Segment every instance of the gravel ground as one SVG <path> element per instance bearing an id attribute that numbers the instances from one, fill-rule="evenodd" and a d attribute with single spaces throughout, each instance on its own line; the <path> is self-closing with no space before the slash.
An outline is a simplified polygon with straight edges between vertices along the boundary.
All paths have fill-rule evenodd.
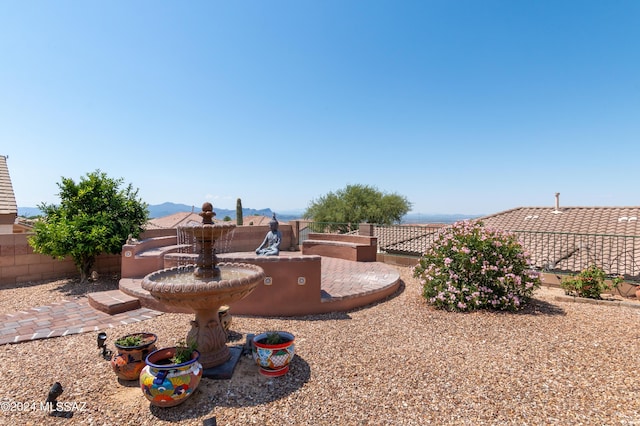
<path id="1" fill-rule="evenodd" d="M 640 348 L 640 309 L 556 301 L 551 291 L 541 290 L 526 311 L 517 314 L 485 312 L 462 314 L 437 311 L 425 305 L 420 296 L 420 289 L 408 268 L 399 268 L 405 286 L 387 301 L 346 313 L 290 318 L 264 318 L 234 317 L 231 329 L 243 342 L 245 334 L 274 329 L 288 330 L 296 335 L 296 355 L 288 375 L 278 378 L 262 377 L 251 359 L 242 357 L 231 380 L 216 381 L 204 378 L 195 394 L 180 406 L 162 409 L 150 406 L 135 383 L 119 382 L 96 346 L 96 332 L 0 347 L 0 402 L 36 402 L 36 410 L 0 412 L 0 424 L 129 425 L 202 424 L 203 420 L 215 416 L 218 425 L 364 425 L 426 425 L 579 425 L 640 425 L 640 385 L 637 378 Z M 78 283 L 66 280 L 0 291 L 1 312 L 46 304 L 59 299 L 84 296 Z M 165 314 L 153 319 L 108 330 L 110 348 L 115 337 L 142 330 L 158 334 L 158 347 L 169 346 L 186 336 L 191 315 Z M 53 382 L 61 381 L 64 391 L 57 401 L 77 404 L 71 419 L 52 418 L 38 408 Z M 114 288 L 115 279 L 102 279 L 89 290 Z"/>

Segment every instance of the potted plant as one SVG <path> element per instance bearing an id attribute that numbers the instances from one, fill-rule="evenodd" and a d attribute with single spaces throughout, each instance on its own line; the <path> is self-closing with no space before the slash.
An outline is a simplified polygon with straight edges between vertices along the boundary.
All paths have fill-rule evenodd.
<path id="1" fill-rule="evenodd" d="M 118 377 L 123 380 L 137 380 L 141 371 L 145 365 L 145 359 L 148 354 L 156 350 L 155 344 L 157 340 L 157 335 L 150 333 L 140 332 L 122 336 L 115 341 L 116 352 L 110 361 L 112 368 Z"/>
<path id="2" fill-rule="evenodd" d="M 145 360 L 146 365 L 141 371 L 139 381 L 142 392 L 152 405 L 163 407 L 171 407 L 181 403 L 191 396 L 199 384 L 203 371 L 202 366 L 199 362 L 200 353 L 196 350 L 196 343 L 193 341 L 188 344 L 180 342 L 174 347 L 163 348 L 150 353 Z"/>
<path id="3" fill-rule="evenodd" d="M 255 361 L 259 368 L 259 372 L 266 376 L 280 376 L 286 374 L 289 370 L 289 365 L 295 354 L 295 338 L 293 334 L 283 331 L 271 331 L 255 335 L 252 342 L 252 354 Z"/>

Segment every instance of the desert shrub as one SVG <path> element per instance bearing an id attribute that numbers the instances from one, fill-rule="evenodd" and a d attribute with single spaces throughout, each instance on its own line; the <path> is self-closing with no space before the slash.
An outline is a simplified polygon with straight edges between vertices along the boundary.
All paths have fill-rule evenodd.
<path id="1" fill-rule="evenodd" d="M 623 277 L 611 277 L 611 284 L 607 283 L 608 276 L 603 269 L 593 264 L 576 275 L 562 280 L 561 286 L 567 295 L 596 299 L 600 299 L 602 293 L 618 286 L 623 281 Z"/>
<path id="2" fill-rule="evenodd" d="M 462 221 L 444 229 L 424 255 L 420 259 L 414 270 L 414 276 L 419 279 L 423 287 L 423 297 L 434 306 L 452 311 L 471 311 L 479 309 L 517 310 L 523 307 L 530 299 L 533 293 L 540 285 L 541 278 L 539 273 L 531 269 L 530 257 L 513 234 L 484 227 L 481 221 Z"/>

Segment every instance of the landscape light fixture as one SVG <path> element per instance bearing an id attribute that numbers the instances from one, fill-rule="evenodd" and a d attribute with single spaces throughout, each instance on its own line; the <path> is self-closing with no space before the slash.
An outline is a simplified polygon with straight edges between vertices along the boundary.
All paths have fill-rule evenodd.
<path id="1" fill-rule="evenodd" d="M 59 382 L 55 382 L 51 387 L 48 394 L 46 401 L 47 405 L 55 407 L 57 403 L 57 398 L 63 393 L 63 389 L 60 383 Z"/>
<path id="2" fill-rule="evenodd" d="M 102 349 L 102 354 L 103 358 L 109 360 L 111 355 L 111 351 L 107 349 L 106 344 L 106 342 L 107 336 L 105 332 L 100 332 L 97 337 L 97 345 L 99 349 Z"/>
<path id="3" fill-rule="evenodd" d="M 48 394 L 45 404 L 50 416 L 69 418 L 73 417 L 73 413 L 69 411 L 58 410 L 57 404 L 57 399 L 63 392 L 63 388 L 59 382 L 55 382 L 51 387 Z"/>

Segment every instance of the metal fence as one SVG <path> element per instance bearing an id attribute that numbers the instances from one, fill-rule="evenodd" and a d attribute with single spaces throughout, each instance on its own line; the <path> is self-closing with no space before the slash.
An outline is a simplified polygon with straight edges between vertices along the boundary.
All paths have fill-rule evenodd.
<path id="1" fill-rule="evenodd" d="M 550 232 L 512 231 L 519 237 L 524 248 L 529 251 L 535 266 L 543 271 L 576 273 L 594 264 L 598 266 L 610 275 L 622 275 L 629 281 L 640 281 L 640 237 L 598 234 L 582 234 Z"/>
<path id="2" fill-rule="evenodd" d="M 600 267 L 609 275 L 623 275 L 627 281 L 640 282 L 640 237 L 602 234 L 582 234 L 555 232 L 510 231 L 517 236 L 525 250 L 529 252 L 534 266 L 543 272 L 570 273 L 577 273 L 594 264 Z M 378 251 L 387 253 L 419 257 L 431 246 L 445 225 L 416 226 L 410 225 L 396 225 L 386 226 L 374 225 L 374 235 L 378 240 Z M 310 222 L 300 233 L 300 245 L 306 239 L 309 232 L 349 233 L 358 233 L 358 226 L 351 224 L 323 223 Z"/>
<path id="3" fill-rule="evenodd" d="M 416 226 L 398 225 L 380 226 L 376 225 L 374 228 L 374 235 L 378 240 L 378 251 L 395 254 L 413 256 L 420 256 L 431 246 L 445 225 L 437 226 L 432 225 L 428 226 Z"/>
<path id="4" fill-rule="evenodd" d="M 327 222 L 300 221 L 301 226 L 299 234 L 299 240 L 298 244 L 302 244 L 305 240 L 309 239 L 308 236 L 311 233 L 324 233 L 347 234 L 357 234 L 358 232 L 359 224 Z"/>

